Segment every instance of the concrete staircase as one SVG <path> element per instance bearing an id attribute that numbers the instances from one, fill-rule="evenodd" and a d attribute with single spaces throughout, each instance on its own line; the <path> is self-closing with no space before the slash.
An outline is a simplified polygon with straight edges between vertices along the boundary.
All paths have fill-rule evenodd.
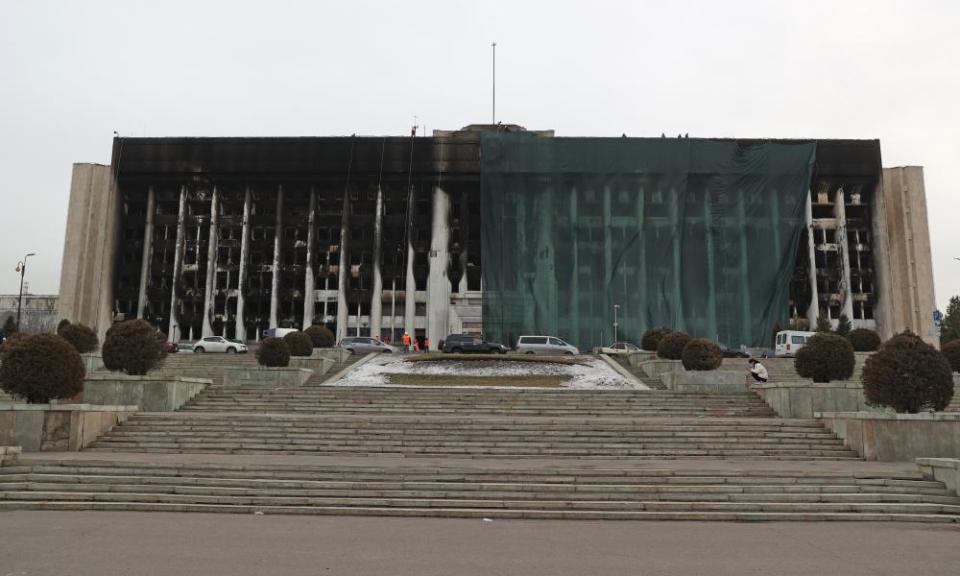
<path id="1" fill-rule="evenodd" d="M 666 390 L 666 385 L 660 379 L 648 376 L 640 367 L 632 365 L 624 355 L 609 355 L 613 360 L 617 362 L 635 377 L 645 385 L 652 390 Z"/>
<path id="2" fill-rule="evenodd" d="M 777 419 L 769 408 L 752 393 L 727 394 L 635 391 L 477 390 L 422 388 L 328 387 L 263 389 L 211 387 L 177 413 L 137 414 L 92 445 L 91 451 L 179 453 L 449 456 L 518 458 L 536 456 L 559 458 L 715 458 L 746 457 L 780 459 L 856 457 L 816 420 Z"/>
<path id="3" fill-rule="evenodd" d="M 960 500 L 939 482 L 926 480 L 917 473 L 868 473 L 852 471 L 780 470 L 759 468 L 684 470 L 661 469 L 598 469 L 519 466 L 401 466 L 282 464 L 240 464 L 94 460 L 55 462 L 38 461 L 0 468 L 0 509 L 173 511 L 329 515 L 420 516 L 504 519 L 701 520 L 773 521 L 794 520 L 890 520 L 940 522 L 960 522 Z"/>
<path id="4" fill-rule="evenodd" d="M 224 368 L 230 366 L 246 366 L 253 367 L 257 366 L 257 359 L 254 353 L 239 354 L 205 353 L 201 354 L 178 353 L 169 355 L 153 370 L 163 375 L 199 378 L 204 378 L 212 380 L 214 385 L 222 385 Z"/>

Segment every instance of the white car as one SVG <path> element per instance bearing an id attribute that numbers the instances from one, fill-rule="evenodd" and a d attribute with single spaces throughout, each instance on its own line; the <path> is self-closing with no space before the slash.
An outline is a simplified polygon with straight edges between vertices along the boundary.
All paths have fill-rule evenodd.
<path id="1" fill-rule="evenodd" d="M 248 353 L 248 347 L 243 343 L 238 340 L 232 340 L 217 336 L 203 338 L 193 345 L 193 353 L 217 352 L 222 353 Z"/>
<path id="2" fill-rule="evenodd" d="M 599 353 L 608 355 L 615 354 L 627 354 L 633 352 L 637 352 L 641 351 L 639 347 L 629 342 L 621 341 L 612 344 L 609 346 L 599 348 Z"/>
<path id="3" fill-rule="evenodd" d="M 519 337 L 515 348 L 516 352 L 524 354 L 555 355 L 579 355 L 580 353 L 576 347 L 567 343 L 559 338 L 548 336 L 525 336 Z"/>

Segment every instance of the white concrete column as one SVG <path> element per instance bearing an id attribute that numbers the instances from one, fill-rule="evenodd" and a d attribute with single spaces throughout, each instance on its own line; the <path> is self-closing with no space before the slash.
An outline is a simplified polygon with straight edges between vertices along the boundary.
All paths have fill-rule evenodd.
<path id="1" fill-rule="evenodd" d="M 431 236 L 431 247 L 429 255 L 429 265 L 426 308 L 427 319 L 426 326 L 426 336 L 430 341 L 431 349 L 438 349 L 440 340 L 448 336 L 451 285 L 447 270 L 449 265 L 449 218 L 450 204 L 449 195 L 437 185 L 434 190 Z"/>
<path id="2" fill-rule="evenodd" d="M 835 206 L 837 222 L 837 234 L 841 252 L 843 280 L 844 284 L 843 288 L 844 300 L 842 309 L 842 313 L 846 315 L 848 319 L 852 321 L 853 317 L 853 305 L 852 280 L 850 258 L 845 212 L 845 194 L 843 188 L 840 188 L 836 194 Z"/>
<path id="3" fill-rule="evenodd" d="M 207 260 L 204 299 L 202 330 L 202 337 L 214 336 L 211 319 L 213 312 L 213 303 L 217 266 L 218 224 L 219 219 L 218 190 L 214 185 L 211 202 L 211 213 L 209 226 Z"/>
<path id="4" fill-rule="evenodd" d="M 138 299 L 137 318 L 143 319 L 147 299 L 146 292 L 151 268 L 153 235 L 154 231 L 155 201 L 155 191 L 152 185 L 148 189 L 145 225 L 142 256 L 140 280 Z"/>
<path id="5" fill-rule="evenodd" d="M 179 329 L 177 317 L 177 290 L 181 280 L 182 257 L 184 249 L 185 240 L 184 235 L 186 207 L 186 201 L 187 189 L 185 185 L 180 190 L 177 230 L 175 246 L 174 261 L 171 282 L 171 302 L 169 314 L 168 333 L 168 340 L 170 343 L 179 341 Z"/>
<path id="6" fill-rule="evenodd" d="M 241 246 L 238 281 L 235 323 L 235 337 L 242 341 L 246 341 L 247 334 L 244 320 L 245 308 L 245 300 L 244 293 L 247 277 L 249 241 L 250 232 L 251 192 L 249 187 L 245 189 L 243 212 Z"/>
<path id="7" fill-rule="evenodd" d="M 347 285 L 347 276 L 350 272 L 348 253 L 349 245 L 349 212 L 350 208 L 349 189 L 345 187 L 342 207 L 340 247 L 339 254 L 339 263 L 337 275 L 338 279 L 338 299 L 336 329 L 336 338 L 338 342 L 343 338 L 349 335 L 347 330 L 349 313 L 346 295 Z"/>
<path id="8" fill-rule="evenodd" d="M 812 208 L 812 193 L 809 191 L 806 199 L 806 223 L 808 235 L 809 277 L 811 293 L 811 303 L 806 312 L 810 330 L 814 330 L 818 321 L 819 315 L 819 299 L 817 281 L 817 276 L 815 238 L 815 233 Z"/>
<path id="9" fill-rule="evenodd" d="M 416 308 L 415 304 L 416 292 L 416 284 L 414 270 L 414 266 L 415 252 L 413 247 L 412 240 L 408 240 L 407 247 L 407 258 L 404 309 L 404 325 L 403 329 L 410 334 L 412 339 L 415 335 L 415 316 Z"/>
<path id="10" fill-rule="evenodd" d="M 282 216 L 283 208 L 283 190 L 282 185 L 278 187 L 277 193 L 274 250 L 272 273 L 271 299 L 270 310 L 270 328 L 274 329 L 278 327 L 278 316 L 281 257 L 282 231 L 283 220 Z"/>
<path id="11" fill-rule="evenodd" d="M 311 188 L 310 193 L 308 227 L 308 233 L 306 257 L 304 299 L 304 307 L 302 327 L 304 330 L 312 325 L 313 321 L 315 304 L 315 281 L 313 264 L 314 256 L 315 230 L 316 192 L 314 188 Z"/>
<path id="12" fill-rule="evenodd" d="M 383 189 L 378 187 L 376 206 L 374 233 L 372 287 L 370 319 L 371 323 L 370 333 L 371 337 L 380 338 L 382 330 L 382 291 L 383 291 L 381 270 L 382 250 Z"/>

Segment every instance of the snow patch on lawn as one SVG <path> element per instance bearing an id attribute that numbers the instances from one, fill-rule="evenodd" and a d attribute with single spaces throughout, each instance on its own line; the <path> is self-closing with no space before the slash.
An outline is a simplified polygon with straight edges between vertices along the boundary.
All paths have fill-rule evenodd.
<path id="1" fill-rule="evenodd" d="M 396 354 L 384 354 L 373 358 L 346 374 L 344 378 L 324 384 L 335 386 L 394 386 L 387 381 L 389 374 L 415 374 L 482 377 L 539 376 L 566 376 L 570 378 L 560 386 L 569 389 L 648 389 L 644 384 L 629 382 L 600 358 L 577 358 L 583 364 L 572 364 L 487 360 L 405 362 L 404 356 Z M 516 389 L 515 385 L 508 387 L 484 386 L 484 388 L 503 388 Z"/>

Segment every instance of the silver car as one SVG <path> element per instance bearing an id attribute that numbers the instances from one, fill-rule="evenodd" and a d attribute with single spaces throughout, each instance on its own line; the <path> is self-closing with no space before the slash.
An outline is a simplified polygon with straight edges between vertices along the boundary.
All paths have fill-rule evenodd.
<path id="1" fill-rule="evenodd" d="M 218 336 L 206 337 L 197 342 L 193 346 L 193 353 L 213 352 L 228 353 L 248 353 L 248 347 L 243 343 L 237 340 L 231 340 Z"/>
<path id="2" fill-rule="evenodd" d="M 341 340 L 338 347 L 348 350 L 353 354 L 380 353 L 394 353 L 399 351 L 396 348 L 386 344 L 375 338 L 367 337 L 346 337 Z"/>
<path id="3" fill-rule="evenodd" d="M 515 347 L 516 352 L 524 354 L 555 355 L 579 355 L 580 351 L 574 346 L 567 343 L 559 338 L 550 336 L 520 336 Z"/>

